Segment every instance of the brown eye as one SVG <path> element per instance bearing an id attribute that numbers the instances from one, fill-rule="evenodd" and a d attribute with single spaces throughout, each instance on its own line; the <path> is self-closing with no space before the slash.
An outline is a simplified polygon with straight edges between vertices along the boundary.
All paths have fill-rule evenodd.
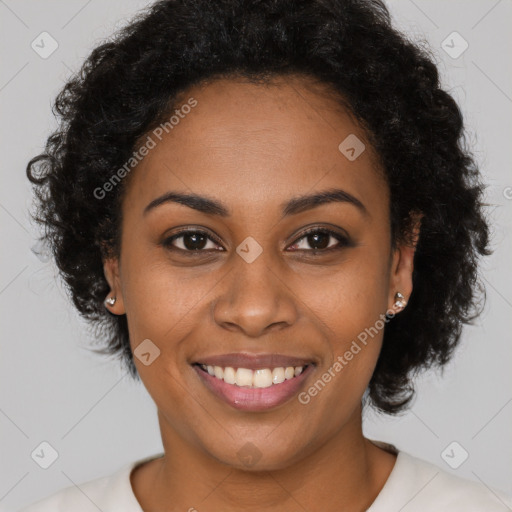
<path id="1" fill-rule="evenodd" d="M 340 249 L 351 244 L 347 238 L 347 237 L 333 231 L 325 229 L 314 228 L 302 234 L 302 236 L 290 247 L 295 251 L 299 250 L 302 251 L 327 251 Z"/>
<path id="2" fill-rule="evenodd" d="M 162 245 L 168 249 L 186 252 L 202 252 L 214 250 L 219 250 L 217 243 L 210 235 L 203 231 L 195 230 L 184 230 L 170 237 L 163 241 Z"/>

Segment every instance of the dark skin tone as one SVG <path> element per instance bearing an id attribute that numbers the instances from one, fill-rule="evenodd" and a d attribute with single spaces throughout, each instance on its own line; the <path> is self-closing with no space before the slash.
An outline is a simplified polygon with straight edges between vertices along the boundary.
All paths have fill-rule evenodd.
<path id="1" fill-rule="evenodd" d="M 205 356 L 235 352 L 276 353 L 306 357 L 316 362 L 305 389 L 324 374 L 362 332 L 393 306 L 397 290 L 407 298 L 411 295 L 414 248 L 402 244 L 392 248 L 389 215 L 389 190 L 363 130 L 322 87 L 302 77 L 290 77 L 263 86 L 237 79 L 224 79 L 190 89 L 183 97 L 197 99 L 198 105 L 147 155 L 130 176 L 123 201 L 123 219 L 120 258 L 105 259 L 104 271 L 117 302 L 108 308 L 115 314 L 127 314 L 132 349 L 149 338 L 162 353 L 149 367 L 134 358 L 141 380 L 156 403 L 165 456 L 136 467 L 130 478 L 135 495 L 145 511 L 181 510 L 216 511 L 363 511 L 375 500 L 394 466 L 396 456 L 374 445 L 362 435 L 361 399 L 375 368 L 382 342 L 382 330 L 305 406 L 296 396 L 279 406 L 260 412 L 239 411 L 218 399 L 201 381 L 190 364 Z M 198 194 L 223 202 L 230 215 L 209 215 L 179 203 L 165 202 L 144 214 L 147 204 L 169 191 Z M 348 201 L 330 202 L 284 217 L 281 206 L 292 198 L 335 188 L 353 195 L 365 208 Z M 350 133 L 366 143 L 366 150 L 354 161 L 349 161 L 337 148 Z M 161 243 L 182 229 L 206 231 L 208 236 L 199 250 L 191 251 L 190 234 L 174 240 L 169 248 Z M 250 235 L 264 250 L 256 260 L 248 264 L 235 250 Z M 245 466 L 236 453 L 250 442 L 262 456 L 253 467 Z M 304 230 L 315 226 L 319 238 L 304 235 Z M 324 233 L 327 228 L 344 237 L 345 242 Z"/>

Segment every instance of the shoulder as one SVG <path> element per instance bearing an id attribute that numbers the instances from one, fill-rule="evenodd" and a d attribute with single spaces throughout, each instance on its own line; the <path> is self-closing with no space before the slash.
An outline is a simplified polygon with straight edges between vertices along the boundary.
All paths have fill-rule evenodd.
<path id="1" fill-rule="evenodd" d="M 126 489 L 122 482 L 129 482 L 129 468 L 125 467 L 111 475 L 67 487 L 19 511 L 20 512 L 85 512 L 103 510 L 107 510 L 107 504 L 116 499 L 123 499 L 123 493 L 126 494 Z"/>
<path id="2" fill-rule="evenodd" d="M 421 512 L 445 510 L 452 512 L 512 512 L 512 498 L 500 490 L 480 482 L 474 481 L 454 475 L 431 463 L 411 455 L 406 452 L 399 451 L 395 466 L 382 490 L 368 512 L 384 512 L 390 510 L 400 509 L 404 512 L 410 511 Z"/>
<path id="3" fill-rule="evenodd" d="M 69 486 L 18 511 L 19 512 L 98 512 L 98 510 L 107 510 L 111 512 L 143 512 L 131 488 L 130 476 L 132 469 L 141 463 L 156 457 L 152 456 L 125 465 L 112 474 L 76 485 Z"/>
<path id="4" fill-rule="evenodd" d="M 416 465 L 420 465 L 434 473 L 427 483 L 431 482 L 432 486 L 425 494 L 424 502 L 426 497 L 429 503 L 434 503 L 439 507 L 445 507 L 450 510 L 454 511 L 459 510 L 467 512 L 474 511 L 496 512 L 501 511 L 512 511 L 512 498 L 500 490 L 492 487 L 481 482 L 466 479 L 447 472 L 434 465 L 422 460 L 417 459 Z"/>
<path id="5" fill-rule="evenodd" d="M 101 509 L 102 505 L 105 500 L 109 483 L 112 479 L 113 475 L 96 479 L 81 484 L 77 486 L 70 486 L 63 489 L 22 509 L 18 512 L 63 512 L 67 510 L 75 512 L 83 512 Z"/>

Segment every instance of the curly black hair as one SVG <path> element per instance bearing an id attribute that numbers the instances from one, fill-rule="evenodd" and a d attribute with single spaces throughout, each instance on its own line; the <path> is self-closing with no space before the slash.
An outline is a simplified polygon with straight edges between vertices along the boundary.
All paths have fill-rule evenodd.
<path id="1" fill-rule="evenodd" d="M 441 87 L 437 68 L 429 51 L 394 29 L 386 6 L 379 0 L 160 0 L 141 10 L 131 22 L 95 48 L 54 100 L 53 113 L 60 118 L 59 129 L 48 138 L 44 152 L 29 161 L 26 174 L 34 186 L 37 203 L 34 219 L 45 227 L 43 239 L 47 241 L 76 308 L 90 323 L 105 346 L 96 352 L 119 356 L 133 377 L 139 379 L 130 347 L 126 316 L 114 316 L 103 305 L 110 288 L 103 273 L 103 258 L 119 254 L 120 206 L 127 179 L 100 200 L 95 192 L 131 157 L 143 135 L 169 117 L 179 97 L 188 87 L 219 77 L 239 76 L 256 82 L 291 74 L 307 76 L 331 86 L 365 131 L 382 164 L 390 190 L 390 219 L 393 244 L 410 239 L 411 211 L 423 214 L 414 261 L 413 291 L 406 309 L 386 324 L 381 352 L 368 389 L 368 398 L 376 411 L 395 414 L 406 409 L 414 395 L 413 375 L 420 370 L 434 366 L 442 367 L 450 358 L 460 338 L 462 327 L 480 314 L 486 291 L 476 275 L 479 256 L 489 255 L 489 229 L 481 200 L 484 188 L 479 171 L 466 142 L 462 115 L 454 99 Z"/>

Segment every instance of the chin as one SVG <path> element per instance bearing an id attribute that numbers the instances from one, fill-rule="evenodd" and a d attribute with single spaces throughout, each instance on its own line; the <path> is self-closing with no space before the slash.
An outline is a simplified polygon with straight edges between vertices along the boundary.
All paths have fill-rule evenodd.
<path id="1" fill-rule="evenodd" d="M 205 446 L 205 450 L 209 453 L 209 455 L 224 465 L 244 471 L 258 472 L 261 471 L 272 471 L 284 469 L 297 462 L 305 456 L 305 447 L 298 447 L 295 441 L 294 444 L 287 444 L 283 438 L 274 438 L 274 442 L 269 442 L 268 437 L 264 435 L 252 438 L 246 437 L 242 440 L 234 442 L 231 438 L 225 440 L 225 445 L 221 447 L 218 443 L 211 447 Z"/>

